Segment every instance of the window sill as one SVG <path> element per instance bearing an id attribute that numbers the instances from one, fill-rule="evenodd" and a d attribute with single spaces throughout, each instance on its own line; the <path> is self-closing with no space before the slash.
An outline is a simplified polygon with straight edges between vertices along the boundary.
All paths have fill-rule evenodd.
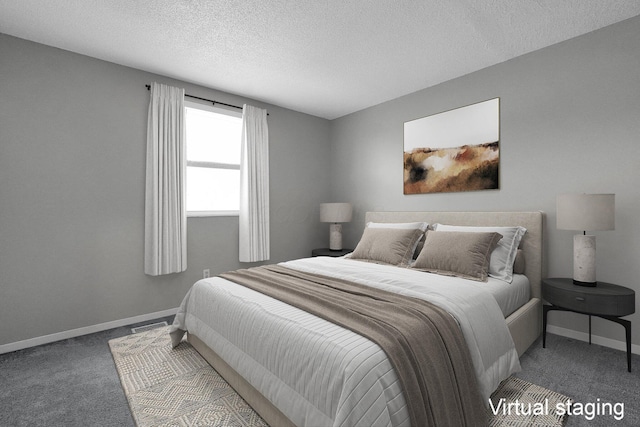
<path id="1" fill-rule="evenodd" d="M 228 217 L 239 216 L 239 211 L 188 211 L 187 214 L 187 218 L 192 217 Z"/>

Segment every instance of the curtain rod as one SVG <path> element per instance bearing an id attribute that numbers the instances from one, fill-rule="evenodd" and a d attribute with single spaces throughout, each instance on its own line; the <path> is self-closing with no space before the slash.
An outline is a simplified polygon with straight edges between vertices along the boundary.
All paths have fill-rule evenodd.
<path id="1" fill-rule="evenodd" d="M 185 93 L 185 96 L 188 97 L 208 102 L 211 102 L 213 105 L 218 104 L 242 110 L 244 108 L 242 107 L 225 103 L 213 100 L 195 96 L 191 95 Z M 150 91 L 151 85 L 145 85 L 148 91 L 149 89 Z"/>

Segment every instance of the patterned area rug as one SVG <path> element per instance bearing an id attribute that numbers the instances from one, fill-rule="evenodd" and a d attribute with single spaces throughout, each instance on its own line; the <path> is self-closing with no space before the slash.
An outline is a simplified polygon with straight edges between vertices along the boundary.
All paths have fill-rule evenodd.
<path id="1" fill-rule="evenodd" d="M 108 341 L 120 379 L 136 423 L 138 427 L 155 426 L 242 426 L 259 427 L 267 425 L 251 408 L 185 340 L 177 348 L 171 348 L 167 326 L 145 331 Z M 516 426 L 521 427 L 551 427 L 564 425 L 565 417 L 555 413 L 556 405 L 568 401 L 567 397 L 517 378 L 511 377 L 503 382 L 492 396 L 493 408 L 487 409 L 490 416 L 490 427 Z"/>
<path id="2" fill-rule="evenodd" d="M 252 409 L 198 353 L 190 344 L 184 341 L 176 348 L 172 348 L 167 326 L 110 340 L 109 344 L 122 385 L 135 421 L 138 427 L 159 426 L 266 426 L 265 422 Z"/>
<path id="3" fill-rule="evenodd" d="M 488 410 L 490 422 L 488 427 L 559 427 L 564 425 L 568 416 L 563 410 L 561 414 L 555 412 L 558 406 L 565 408 L 565 404 L 570 398 L 561 394 L 512 376 L 501 383 L 498 388 L 491 396 L 492 405 Z"/>

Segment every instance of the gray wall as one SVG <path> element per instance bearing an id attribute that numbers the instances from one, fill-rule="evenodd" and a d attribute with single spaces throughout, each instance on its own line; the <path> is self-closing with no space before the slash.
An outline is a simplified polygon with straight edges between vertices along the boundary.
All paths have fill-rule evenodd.
<path id="1" fill-rule="evenodd" d="M 616 192 L 616 231 L 598 232 L 598 279 L 639 289 L 640 265 L 640 143 L 640 18 L 636 18 L 330 122 L 303 114 L 6 36 L 0 35 L 0 345 L 49 334 L 169 309 L 177 306 L 190 285 L 200 277 L 203 268 L 210 268 L 213 274 L 246 266 L 237 262 L 237 218 L 189 218 L 189 268 L 185 273 L 156 278 L 143 275 L 144 150 L 148 93 L 143 86 L 154 81 L 182 86 L 190 93 L 239 105 L 246 102 L 269 109 L 271 164 L 272 262 L 306 256 L 313 247 L 326 246 L 327 229 L 318 223 L 318 204 L 325 201 L 349 201 L 355 204 L 354 222 L 344 225 L 346 245 L 355 246 L 362 229 L 365 210 L 544 210 L 547 214 L 545 257 L 548 276 L 571 276 L 572 232 L 555 230 L 555 196 L 564 192 Z M 501 189 L 493 191 L 403 196 L 402 191 L 403 122 L 495 97 L 501 98 Z M 585 317 L 567 313 L 554 313 L 549 323 L 578 331 L 586 331 Z M 616 340 L 624 340 L 621 327 L 596 319 L 593 333 Z M 635 327 L 633 341 L 640 344 L 640 332 Z M 638 325 L 638 314 L 629 318 Z"/>
<path id="2" fill-rule="evenodd" d="M 332 189 L 335 200 L 353 201 L 355 222 L 344 225 L 346 244 L 355 245 L 362 230 L 364 212 L 368 210 L 541 210 L 546 212 L 546 271 L 549 276 L 572 276 L 572 232 L 555 230 L 555 198 L 560 192 L 616 193 L 616 231 L 597 232 L 597 275 L 599 280 L 622 284 L 640 291 L 640 78 L 640 18 L 634 18 L 589 34 L 532 53 L 413 94 L 332 121 Z M 448 194 L 404 195 L 402 182 L 403 122 L 489 99 L 500 96 L 501 114 L 501 182 L 499 190 Z M 551 313 L 550 324 L 583 332 L 587 330 L 587 317 L 569 313 Z M 596 318 L 593 322 L 594 334 L 624 342 L 623 327 Z M 640 345 L 640 314 L 629 317 L 634 323 L 633 342 Z"/>
<path id="3" fill-rule="evenodd" d="M 188 271 L 158 278 L 143 275 L 144 193 L 146 122 L 149 94 L 144 85 L 155 81 L 184 87 L 188 93 L 237 105 L 247 102 L 268 109 L 270 137 L 271 251 L 273 262 L 308 256 L 312 248 L 326 245 L 327 233 L 318 221 L 319 204 L 329 200 L 330 123 L 325 120 L 216 91 L 0 34 L 0 345 L 26 339 L 170 309 L 177 307 L 191 284 L 200 278 L 205 267 L 214 274 L 251 265 L 238 263 L 238 217 L 188 218 Z"/>

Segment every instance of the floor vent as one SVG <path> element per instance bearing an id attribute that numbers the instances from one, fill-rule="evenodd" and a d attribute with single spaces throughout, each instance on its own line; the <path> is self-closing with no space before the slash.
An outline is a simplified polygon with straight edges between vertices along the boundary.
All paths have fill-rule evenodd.
<path id="1" fill-rule="evenodd" d="M 131 329 L 132 333 L 138 333 L 143 332 L 160 327 L 167 326 L 168 326 L 167 322 L 165 321 L 161 321 L 163 322 L 154 323 L 137 327 Z"/>

